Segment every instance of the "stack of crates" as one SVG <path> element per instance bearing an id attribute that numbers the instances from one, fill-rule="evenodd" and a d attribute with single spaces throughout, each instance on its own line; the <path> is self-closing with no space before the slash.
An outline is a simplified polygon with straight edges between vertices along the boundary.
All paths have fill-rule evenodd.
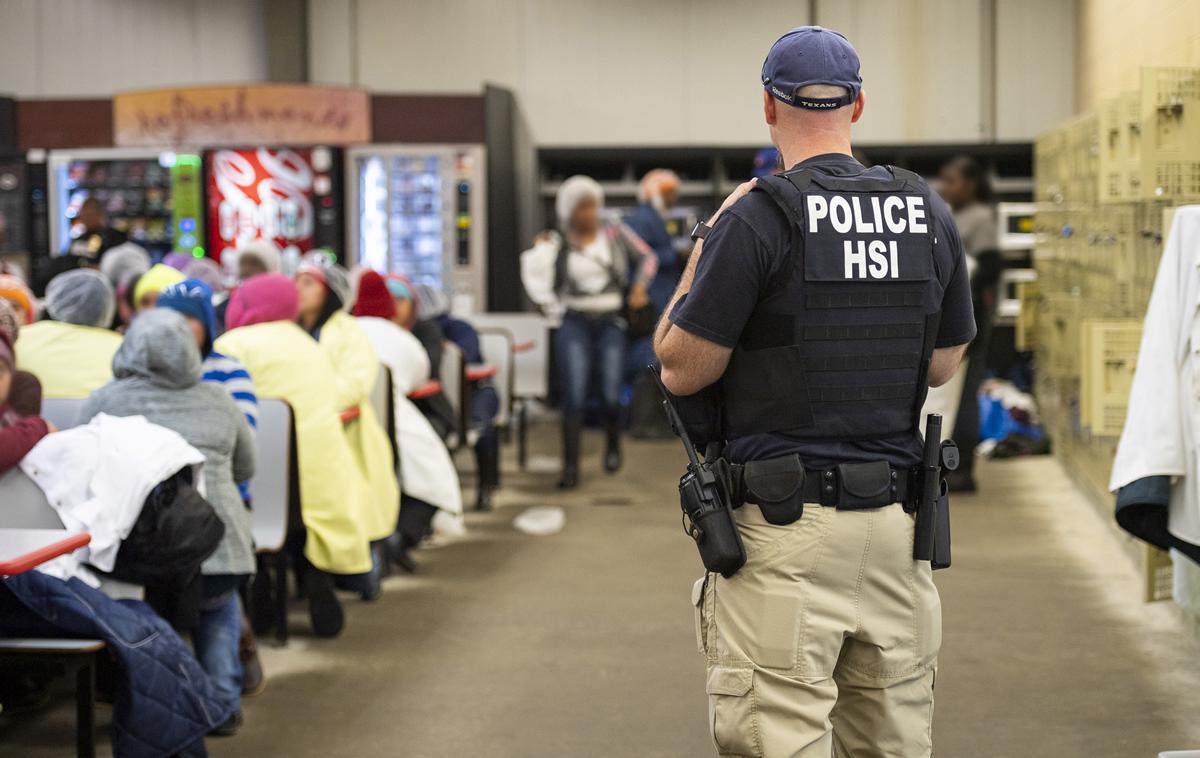
<path id="1" fill-rule="evenodd" d="M 1106 486 L 1124 418 L 1145 315 L 1173 206 L 1200 202 L 1200 68 L 1143 68 L 1139 90 L 1126 92 L 1040 136 L 1035 143 L 1035 267 L 1038 272 L 1037 286 L 1022 291 L 1034 299 L 1021 305 L 1022 341 L 1035 349 L 1038 373 L 1036 391 L 1042 416 L 1065 468 L 1109 515 L 1113 503 Z M 1161 573 L 1163 556 L 1148 555 L 1144 564 Z M 1162 575 L 1146 586 L 1159 588 L 1151 594 L 1162 596 Z"/>

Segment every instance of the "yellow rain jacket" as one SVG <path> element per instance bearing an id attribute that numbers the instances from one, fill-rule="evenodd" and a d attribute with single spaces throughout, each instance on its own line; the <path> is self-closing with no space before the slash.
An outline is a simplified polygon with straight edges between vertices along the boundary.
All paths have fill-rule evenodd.
<path id="1" fill-rule="evenodd" d="M 396 530 L 400 496 L 391 442 L 372 405 L 371 394 L 380 373 L 380 363 L 370 339 L 355 319 L 339 310 L 329 317 L 319 332 L 319 342 L 333 368 L 337 382 L 336 402 L 341 410 L 357 406 L 360 411 L 359 418 L 344 425 L 346 437 L 368 484 L 368 498 L 365 525 L 370 540 L 384 539 Z"/>
<path id="2" fill-rule="evenodd" d="M 363 574 L 372 568 L 364 515 L 365 485 L 341 427 L 336 395 L 338 382 L 323 352 L 304 330 L 291 321 L 276 321 L 242 327 L 229 332 L 216 341 L 216 350 L 243 361 L 253 378 L 260 397 L 284 399 L 291 405 L 296 426 L 302 518 L 308 531 L 304 555 L 318 568 L 335 574 Z"/>
<path id="3" fill-rule="evenodd" d="M 85 398 L 92 392 L 112 380 L 112 358 L 122 342 L 122 336 L 108 329 L 50 321 L 42 321 L 22 328 L 19 333 L 16 349 L 19 369 L 31 372 L 40 380 L 44 396 L 48 398 Z"/>

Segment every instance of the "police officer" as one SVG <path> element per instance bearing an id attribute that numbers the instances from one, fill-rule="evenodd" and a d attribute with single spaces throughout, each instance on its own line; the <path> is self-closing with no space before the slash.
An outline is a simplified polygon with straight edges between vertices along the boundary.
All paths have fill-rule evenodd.
<path id="1" fill-rule="evenodd" d="M 930 756 L 933 691 L 940 640 L 940 603 L 928 562 L 913 560 L 915 471 L 923 450 L 917 420 L 928 387 L 949 381 L 975 331 L 964 255 L 949 208 L 913 173 L 892 167 L 865 168 L 851 156 L 850 130 L 865 108 L 857 52 L 840 33 L 818 27 L 801 27 L 787 33 L 772 46 L 762 70 L 764 117 L 788 171 L 740 186 L 708 223 L 696 227 L 696 248 L 654 341 L 664 384 L 680 397 L 717 385 L 737 524 L 748 559 L 731 578 L 711 573 L 695 587 L 699 643 L 706 657 L 711 731 L 719 754 L 742 756 Z"/>

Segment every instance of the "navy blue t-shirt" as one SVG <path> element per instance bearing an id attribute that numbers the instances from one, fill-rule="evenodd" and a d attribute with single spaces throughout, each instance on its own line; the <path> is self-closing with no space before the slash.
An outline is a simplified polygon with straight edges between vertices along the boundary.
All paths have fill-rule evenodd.
<path id="1" fill-rule="evenodd" d="M 753 191 L 722 213 L 705 241 L 689 293 L 675 306 L 669 317 L 679 328 L 726 347 L 734 347 L 773 273 L 790 254 L 791 234 L 787 218 L 765 191 Z M 885 460 L 898 467 L 912 466 L 920 462 L 922 444 L 918 434 L 857 442 L 805 439 L 782 431 L 733 439 L 725 454 L 735 463 L 798 453 L 807 466 L 817 468 L 848 462 Z M 935 347 L 959 346 L 973 339 L 976 332 L 966 263 L 962 244 L 950 210 L 935 193 L 932 200 L 935 238 L 934 260 L 937 284 L 942 294 L 942 312 Z M 866 169 L 851 156 L 840 154 L 818 155 L 797 165 L 829 176 L 847 177 L 861 175 L 889 179 L 891 175 L 883 165 Z"/>

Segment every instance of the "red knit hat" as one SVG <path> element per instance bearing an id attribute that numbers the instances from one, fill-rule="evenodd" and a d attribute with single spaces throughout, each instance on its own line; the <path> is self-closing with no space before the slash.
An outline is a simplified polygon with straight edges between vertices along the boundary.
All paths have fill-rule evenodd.
<path id="1" fill-rule="evenodd" d="M 356 316 L 377 317 L 390 320 L 396 315 L 396 305 L 383 277 L 375 271 L 369 270 L 363 273 L 359 281 L 358 297 L 353 307 L 352 313 Z"/>

